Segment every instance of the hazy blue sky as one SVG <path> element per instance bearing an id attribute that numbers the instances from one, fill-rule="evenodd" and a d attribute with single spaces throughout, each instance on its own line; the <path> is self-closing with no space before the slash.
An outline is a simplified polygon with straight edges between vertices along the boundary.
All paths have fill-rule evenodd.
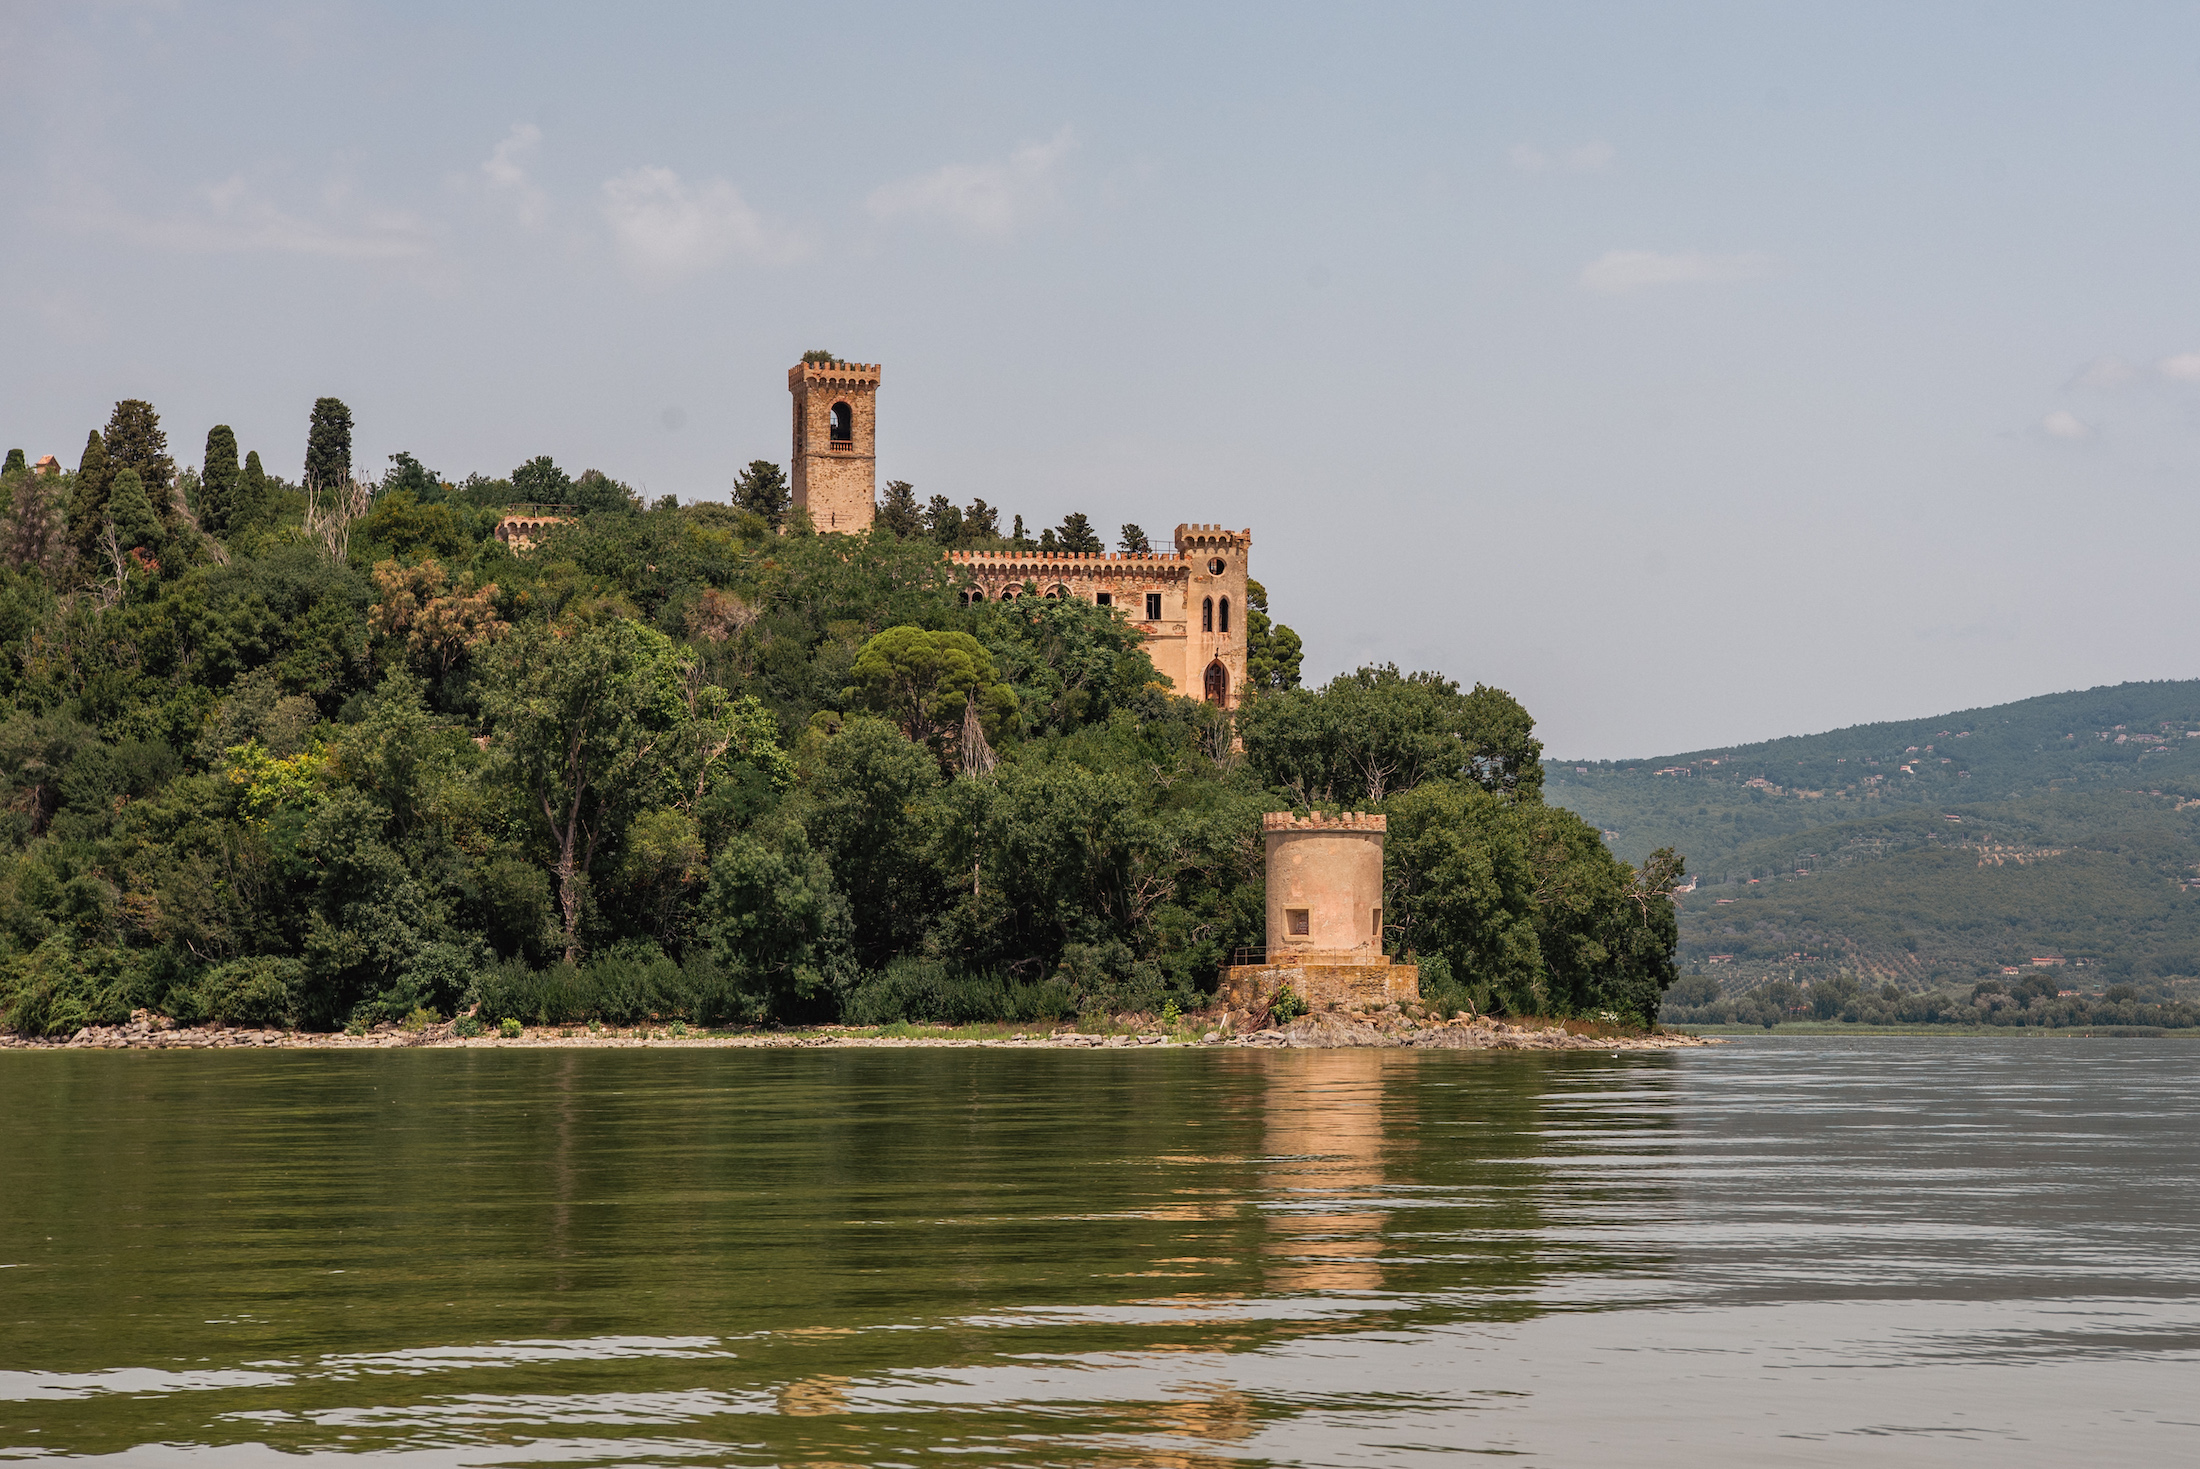
<path id="1" fill-rule="evenodd" d="M 1248 524 L 1276 612 L 1305 635 L 1309 680 L 1378 659 L 1504 686 L 1527 702 L 1556 755 L 1641 755 L 1990 702 L 2119 679 L 2194 676 L 2200 424 L 2200 14 L 2191 7 L 1833 6 L 699 6 L 0 5 L 0 178 L 10 216 L 0 250 L 0 440 L 69 461 L 120 396 L 152 399 L 183 462 L 218 421 L 295 477 L 315 395 L 352 405 L 362 468 L 404 448 L 448 476 L 504 472 L 538 452 L 685 498 L 723 497 L 737 464 L 787 455 L 786 366 L 810 346 L 882 364 L 880 474 L 1047 523 L 1080 508 L 1101 525 Z"/>

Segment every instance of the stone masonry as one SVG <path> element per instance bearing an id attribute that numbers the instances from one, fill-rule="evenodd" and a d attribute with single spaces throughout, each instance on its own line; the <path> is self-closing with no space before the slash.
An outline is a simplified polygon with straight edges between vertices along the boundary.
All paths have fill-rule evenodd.
<path id="1" fill-rule="evenodd" d="M 804 363 L 789 368 L 788 385 L 793 401 L 793 437 L 790 486 L 793 505 L 807 510 L 817 531 L 857 534 L 870 528 L 875 514 L 875 399 L 880 380 L 879 364 Z"/>

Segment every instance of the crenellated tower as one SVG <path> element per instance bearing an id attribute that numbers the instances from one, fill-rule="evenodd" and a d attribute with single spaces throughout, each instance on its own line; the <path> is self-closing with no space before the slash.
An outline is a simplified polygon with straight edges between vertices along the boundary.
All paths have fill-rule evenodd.
<path id="1" fill-rule="evenodd" d="M 875 515 L 875 398 L 880 379 L 879 364 L 804 361 L 789 369 L 788 381 L 793 413 L 791 488 L 793 505 L 807 510 L 817 532 L 855 533 L 870 529 Z"/>

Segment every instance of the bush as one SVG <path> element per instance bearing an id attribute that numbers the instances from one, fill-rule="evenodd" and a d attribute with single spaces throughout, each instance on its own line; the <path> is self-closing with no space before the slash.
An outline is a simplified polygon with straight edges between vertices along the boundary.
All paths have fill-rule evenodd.
<path id="1" fill-rule="evenodd" d="M 1418 966 L 1420 1002 L 1438 1014 L 1449 1015 L 1461 1010 L 1481 1014 L 1488 1009 L 1488 986 L 1481 986 L 1479 995 L 1474 988 L 1460 983 L 1455 978 L 1448 958 L 1441 954 L 1424 954 L 1410 959 Z"/>
<path id="2" fill-rule="evenodd" d="M 676 963 L 652 942 L 620 944 L 579 966 L 561 963 L 537 971 L 516 960 L 484 974 L 477 983 L 482 1016 L 545 1025 L 591 1022 L 620 1025 L 678 1018 L 704 1027 L 759 1018 L 757 1002 L 705 952 L 692 953 L 684 965 Z"/>
<path id="3" fill-rule="evenodd" d="M 520 1039 L 523 1034 L 523 1026 L 520 1020 L 510 1017 L 506 1017 L 499 1023 L 499 1035 L 506 1039 Z"/>
<path id="4" fill-rule="evenodd" d="M 195 988 L 196 1006 L 202 1015 L 226 1024 L 256 1027 L 296 1025 L 307 981 L 306 965 L 296 959 L 257 957 L 231 961 L 208 971 Z"/>
<path id="5" fill-rule="evenodd" d="M 452 1027 L 454 1036 L 465 1039 L 476 1038 L 483 1033 L 484 1028 L 479 1020 L 473 1015 L 462 1015 L 455 1020 Z"/>
<path id="6" fill-rule="evenodd" d="M 89 1025 L 118 1023 L 128 1018 L 129 1006 L 118 985 L 102 977 L 68 936 L 56 933 L 0 971 L 0 1027 L 30 1035 L 45 1036 L 68 1034 Z"/>
<path id="7" fill-rule="evenodd" d="M 846 995 L 841 1012 L 846 1023 L 870 1026 L 914 1022 L 957 1024 L 988 1022 L 1014 1023 L 1058 1019 L 1075 1011 L 1071 987 L 1059 979 L 1020 984 L 996 972 L 966 973 L 935 960 L 905 958 L 891 961 L 885 970 L 866 977 Z"/>

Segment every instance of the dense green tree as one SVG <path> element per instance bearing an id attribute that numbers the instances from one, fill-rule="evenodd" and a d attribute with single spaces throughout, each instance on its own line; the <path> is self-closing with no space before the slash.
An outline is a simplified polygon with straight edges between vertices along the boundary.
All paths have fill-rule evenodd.
<path id="1" fill-rule="evenodd" d="M 791 502 L 791 493 L 785 473 L 776 463 L 755 459 L 735 479 L 731 501 L 736 507 L 762 517 L 775 531 L 782 525 Z"/>
<path id="2" fill-rule="evenodd" d="M 1471 779 L 1500 796 L 1541 798 L 1541 743 L 1532 737 L 1533 721 L 1507 693 L 1480 685 L 1463 695 L 1456 683 L 1433 673 L 1403 674 L 1387 663 L 1338 677 L 1317 694 L 1298 688 L 1250 701 L 1240 712 L 1239 725 L 1248 758 L 1270 786 L 1291 792 L 1302 805 L 1339 802 L 1371 806 L 1431 779 Z"/>
<path id="3" fill-rule="evenodd" d="M 553 505 L 571 504 L 572 478 L 556 464 L 550 455 L 538 455 L 515 468 L 510 477 L 513 494 L 520 502 Z"/>
<path id="4" fill-rule="evenodd" d="M 588 885 L 600 849 L 625 828 L 636 811 L 662 805 L 688 806 L 701 797 L 726 766 L 739 761 L 779 771 L 786 764 L 753 702 L 730 705 L 722 689 L 692 684 L 687 659 L 667 637 L 626 618 L 556 631 L 535 626 L 503 641 L 489 657 L 481 703 L 493 731 L 492 747 L 550 838 L 567 961 L 578 960 Z"/>
<path id="5" fill-rule="evenodd" d="M 571 504 L 583 514 L 627 514 L 641 509 L 640 496 L 626 485 L 597 469 L 585 469 L 573 482 L 569 494 Z M 676 498 L 672 503 L 676 509 Z"/>
<path id="6" fill-rule="evenodd" d="M 69 538 L 78 556 L 88 562 L 95 557 L 97 544 L 107 518 L 108 485 L 111 469 L 102 434 L 95 430 L 90 433 L 74 479 L 67 517 Z"/>
<path id="7" fill-rule="evenodd" d="M 409 452 L 400 451 L 389 456 L 390 468 L 385 472 L 377 493 L 384 494 L 400 491 L 409 492 L 420 503 L 436 503 L 445 498 L 445 487 L 439 474 L 425 466 Z"/>
<path id="8" fill-rule="evenodd" d="M 352 415 L 347 405 L 335 397 L 320 397 L 313 404 L 303 475 L 305 484 L 324 487 L 350 482 L 352 470 Z"/>
<path id="9" fill-rule="evenodd" d="M 863 964 L 875 968 L 920 946 L 929 922 L 949 897 L 930 864 L 927 824 L 920 818 L 943 781 L 937 760 L 887 721 L 859 716 L 850 719 L 832 736 L 815 741 L 804 762 L 803 785 L 807 797 L 797 809 L 814 848 L 824 857 L 838 890 L 849 899 L 854 952 Z"/>
<path id="10" fill-rule="evenodd" d="M 908 481 L 892 480 L 884 487 L 875 520 L 878 527 L 900 539 L 911 539 L 924 533 L 923 512 L 917 500 L 914 488 Z"/>
<path id="11" fill-rule="evenodd" d="M 894 721 L 912 741 L 931 744 L 945 753 L 950 737 L 960 733 L 967 703 L 975 700 L 988 739 L 997 741 L 1016 717 L 1017 703 L 1013 690 L 999 679 L 991 654 L 969 633 L 900 626 L 884 630 L 867 641 L 851 666 L 852 692 L 861 704 Z"/>
<path id="12" fill-rule="evenodd" d="M 1302 650 L 1300 636 L 1291 628 L 1271 620 L 1266 589 L 1258 580 L 1247 580 L 1246 631 L 1247 665 L 1246 686 L 1251 693 L 1279 692 L 1300 687 Z"/>
<path id="13" fill-rule="evenodd" d="M 1160 676 L 1145 651 L 1143 635 L 1115 610 L 1074 598 L 1022 597 L 986 605 L 977 623 L 977 635 L 1016 694 L 1018 707 L 1029 730 L 1064 733 L 1132 706 L 1146 690 L 1160 683 Z"/>
<path id="14" fill-rule="evenodd" d="M 975 498 L 969 506 L 963 508 L 961 515 L 961 540 L 963 544 L 988 544 L 999 540 L 999 511 L 982 498 Z"/>
<path id="15" fill-rule="evenodd" d="M 226 539 L 242 522 L 240 516 L 239 482 L 241 475 L 237 442 L 233 431 L 228 425 L 217 425 L 208 431 L 200 479 L 198 515 L 203 530 L 219 539 Z"/>
<path id="16" fill-rule="evenodd" d="M 1120 527 L 1119 538 L 1119 548 L 1126 555 L 1136 554 L 1140 555 L 1151 554 L 1152 547 L 1147 535 L 1140 526 L 1134 523 L 1125 523 Z"/>
<path id="17" fill-rule="evenodd" d="M 1080 512 L 1071 512 L 1064 517 L 1056 536 L 1060 550 L 1077 554 L 1098 554 L 1104 550 L 1104 544 L 1087 516 Z"/>
<path id="18" fill-rule="evenodd" d="M 0 477 L 27 470 L 27 458 L 23 449 L 11 448 L 7 453 L 4 466 L 0 466 Z"/>
<path id="19" fill-rule="evenodd" d="M 788 822 L 736 836 L 715 857 L 701 908 L 702 921 L 718 961 L 734 971 L 754 1000 L 753 1018 L 826 1013 L 832 981 L 843 963 L 851 924 L 848 900 L 835 887 L 826 860 L 811 848 L 801 826 Z"/>
<path id="20" fill-rule="evenodd" d="M 933 495 L 923 513 L 923 523 L 926 534 L 939 546 L 953 548 L 963 542 L 963 518 L 961 509 L 944 495 Z"/>

